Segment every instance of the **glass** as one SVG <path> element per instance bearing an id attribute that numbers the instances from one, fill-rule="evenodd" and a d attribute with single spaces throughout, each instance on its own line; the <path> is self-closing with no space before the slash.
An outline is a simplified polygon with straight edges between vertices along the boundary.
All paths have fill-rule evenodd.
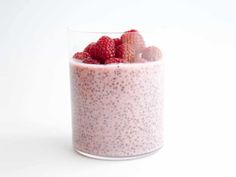
<path id="1" fill-rule="evenodd" d="M 79 51 L 83 51 L 86 46 L 93 41 L 97 41 L 100 37 L 105 35 L 114 38 L 120 37 L 123 33 L 109 33 L 81 32 L 72 30 L 70 33 L 70 72 L 71 84 L 72 116 L 73 144 L 75 151 L 86 156 L 100 159 L 117 160 L 129 159 L 146 156 L 159 150 L 163 144 L 163 128 L 162 124 L 163 104 L 163 57 L 161 60 L 142 63 L 119 63 L 107 65 L 103 64 L 91 64 L 83 63 L 72 58 L 73 54 Z M 146 46 L 148 44 L 155 45 L 155 35 L 141 33 L 145 40 Z"/>

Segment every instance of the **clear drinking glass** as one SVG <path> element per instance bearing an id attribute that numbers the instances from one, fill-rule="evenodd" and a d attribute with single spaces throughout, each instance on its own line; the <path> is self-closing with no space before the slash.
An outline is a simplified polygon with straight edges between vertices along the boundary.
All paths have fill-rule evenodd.
<path id="1" fill-rule="evenodd" d="M 73 144 L 75 151 L 83 155 L 94 158 L 115 160 L 128 159 L 145 156 L 159 150 L 163 144 L 163 128 L 162 124 L 163 104 L 163 59 L 155 61 L 136 63 L 119 63 L 107 65 L 103 64 L 91 64 L 83 63 L 72 58 L 73 54 L 78 51 L 83 51 L 86 46 L 93 41 L 96 42 L 100 37 L 105 35 L 114 38 L 120 37 L 123 33 L 117 33 L 83 32 L 70 30 L 70 74 L 71 84 L 72 116 Z M 155 45 L 156 39 L 156 35 L 141 33 L 145 40 L 146 46 L 151 45 Z"/>

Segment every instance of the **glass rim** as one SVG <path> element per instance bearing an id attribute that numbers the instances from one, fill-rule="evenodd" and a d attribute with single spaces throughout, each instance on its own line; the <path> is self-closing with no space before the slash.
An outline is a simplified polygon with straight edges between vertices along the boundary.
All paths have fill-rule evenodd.
<path id="1" fill-rule="evenodd" d="M 69 32 L 83 33 L 92 34 L 121 34 L 125 32 L 118 32 L 104 31 L 88 31 L 82 30 L 72 29 L 68 29 Z M 139 31 L 139 32 L 143 33 L 140 31 Z"/>
<path id="2" fill-rule="evenodd" d="M 67 28 L 67 32 L 71 33 L 72 32 L 76 33 L 93 34 L 123 34 L 123 33 L 132 29 L 136 29 L 137 31 L 138 32 L 142 34 L 142 33 L 146 34 L 145 33 L 155 34 L 160 31 L 166 30 L 166 27 L 162 26 L 157 26 L 152 28 L 148 28 L 144 29 L 142 27 L 139 31 L 137 27 L 132 28 L 128 28 L 121 30 L 123 29 L 112 30 L 114 29 L 113 27 L 111 31 L 111 29 L 107 31 L 105 30 L 98 29 L 98 30 L 86 27 L 68 26 Z"/>

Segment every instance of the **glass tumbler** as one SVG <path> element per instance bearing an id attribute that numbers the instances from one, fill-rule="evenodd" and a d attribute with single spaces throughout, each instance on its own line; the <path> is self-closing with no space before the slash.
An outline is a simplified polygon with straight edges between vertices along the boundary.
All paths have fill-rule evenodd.
<path id="1" fill-rule="evenodd" d="M 92 64 L 84 63 L 73 58 L 73 54 L 79 51 L 82 52 L 87 45 L 92 42 L 96 42 L 101 36 L 108 36 L 112 38 L 119 38 L 124 33 L 114 32 L 83 32 L 70 30 L 70 58 L 69 62 L 70 68 L 71 90 L 72 120 L 73 144 L 75 151 L 83 155 L 99 159 L 118 160 L 129 159 L 146 156 L 159 150 L 163 144 L 163 127 L 162 123 L 163 107 L 163 58 L 155 61 L 142 62 L 142 53 L 136 55 L 134 59 L 141 62 L 125 63 L 99 64 Z M 146 47 L 155 45 L 157 37 L 153 34 L 147 34 L 140 32 L 145 40 Z"/>

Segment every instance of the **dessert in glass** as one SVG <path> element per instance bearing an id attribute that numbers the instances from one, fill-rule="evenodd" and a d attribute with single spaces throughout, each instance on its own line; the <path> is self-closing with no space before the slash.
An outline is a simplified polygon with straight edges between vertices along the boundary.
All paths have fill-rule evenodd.
<path id="1" fill-rule="evenodd" d="M 136 30 L 130 30 L 122 33 L 118 33 L 76 32 L 76 39 L 73 46 L 70 61 L 71 94 L 72 106 L 72 117 L 73 145 L 76 152 L 86 156 L 100 159 L 121 160 L 142 157 L 157 151 L 163 146 L 163 128 L 162 124 L 163 106 L 163 61 L 161 52 L 159 48 L 153 44 L 148 45 L 147 41 L 145 41 L 145 34 Z"/>

